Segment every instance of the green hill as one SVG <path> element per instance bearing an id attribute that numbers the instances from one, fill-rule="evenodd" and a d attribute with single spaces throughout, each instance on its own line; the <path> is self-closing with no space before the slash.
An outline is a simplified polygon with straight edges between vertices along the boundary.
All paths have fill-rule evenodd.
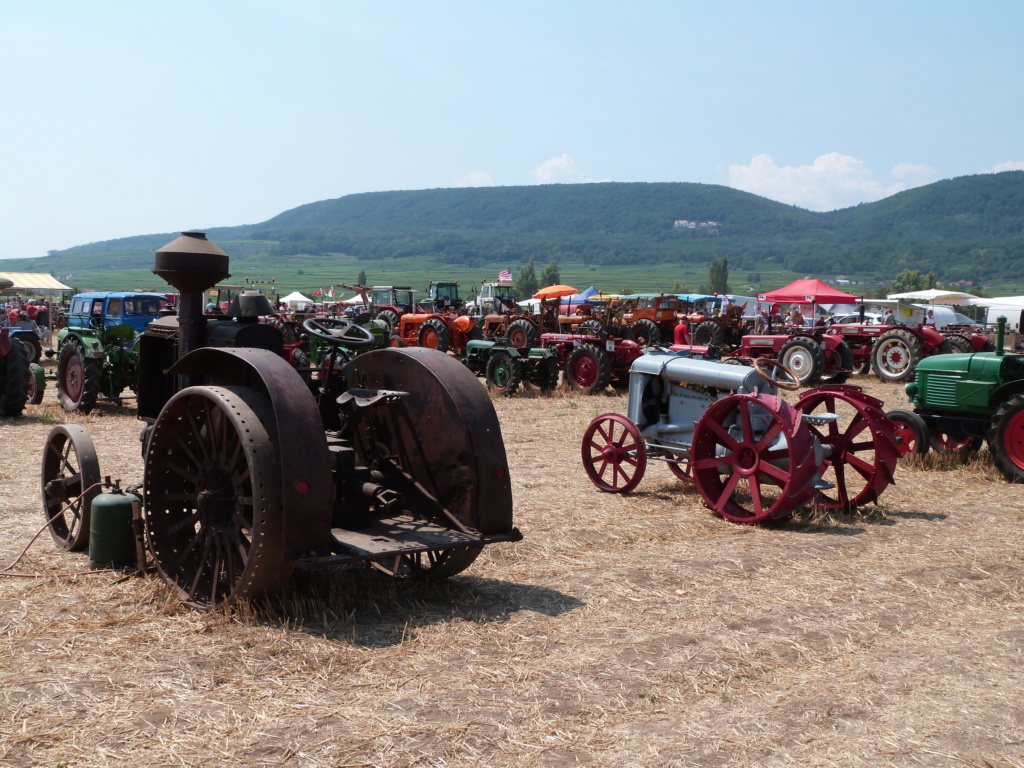
<path id="1" fill-rule="evenodd" d="M 877 202 L 826 213 L 815 213 L 722 186 L 686 183 L 614 183 L 454 189 L 365 193 L 303 205 L 258 224 L 208 230 L 208 236 L 232 256 L 232 272 L 276 279 L 288 289 L 350 281 L 364 269 L 372 282 L 383 283 L 387 277 L 417 285 L 431 276 L 451 276 L 476 281 L 534 258 L 539 267 L 557 257 L 564 276 L 584 283 L 606 278 L 618 281 L 605 289 L 668 287 L 673 279 L 702 281 L 712 258 L 727 257 L 734 281 L 773 286 L 795 275 L 833 276 L 837 273 L 860 279 L 888 279 L 905 268 L 933 271 L 945 283 L 959 280 L 1023 287 L 1019 260 L 1024 254 L 1024 171 L 956 178 L 907 191 Z M 120 277 L 130 283 L 153 286 L 152 251 L 176 237 L 176 231 L 83 245 L 31 260 L 4 260 L 4 269 L 70 274 L 90 285 Z"/>

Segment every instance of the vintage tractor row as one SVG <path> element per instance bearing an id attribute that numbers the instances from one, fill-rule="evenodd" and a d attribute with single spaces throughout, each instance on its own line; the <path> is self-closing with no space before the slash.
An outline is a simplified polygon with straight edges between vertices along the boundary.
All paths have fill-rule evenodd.
<path id="1" fill-rule="evenodd" d="M 181 292 L 179 315 L 158 319 L 143 333 L 139 348 L 139 415 L 148 425 L 143 431 L 143 480 L 139 487 L 140 527 L 157 576 L 193 607 L 210 608 L 261 595 L 282 586 L 294 571 L 326 566 L 368 564 L 396 577 L 443 578 L 467 568 L 487 544 L 522 538 L 513 523 L 511 486 L 501 430 L 492 403 L 473 375 L 455 358 L 426 349 L 380 349 L 357 355 L 317 398 L 276 349 L 261 348 L 260 341 L 280 346 L 281 335 L 262 323 L 218 322 L 202 314 L 203 291 L 227 276 L 228 256 L 199 233 L 186 233 L 157 252 L 154 271 Z M 100 472 L 93 444 L 82 427 L 67 424 L 51 431 L 44 448 L 41 484 L 45 514 L 52 537 L 61 548 L 78 549 L 89 544 L 91 499 L 98 491 Z M 325 336 L 341 345 L 334 328 Z"/>
<path id="2" fill-rule="evenodd" d="M 601 491 L 625 493 L 639 485 L 649 460 L 663 461 L 676 478 L 694 482 L 707 508 L 736 523 L 758 523 L 785 517 L 809 501 L 829 509 L 847 510 L 876 500 L 891 482 L 899 454 L 896 430 L 881 409 L 882 403 L 852 386 L 829 386 L 806 391 L 793 407 L 780 396 L 779 389 L 797 389 L 796 377 L 773 360 L 756 359 L 753 368 L 690 358 L 659 349 L 650 351 L 632 363 L 627 415 L 608 413 L 594 419 L 583 434 L 582 461 L 588 476 Z"/>
<path id="3" fill-rule="evenodd" d="M 1024 355 L 1002 352 L 1006 318 L 1000 318 L 996 351 L 945 355 L 926 359 L 917 366 L 915 380 L 905 386 L 913 410 L 896 409 L 887 414 L 898 426 L 901 454 L 924 454 L 931 448 L 937 451 L 965 454 L 976 452 L 985 440 L 997 466 L 1009 482 L 1024 482 Z"/>
<path id="4" fill-rule="evenodd" d="M 854 371 L 861 373 L 873 369 L 878 378 L 889 383 L 912 380 L 917 365 L 924 359 L 933 355 L 988 350 L 993 348 L 985 335 L 974 333 L 967 335 L 957 332 L 944 334 L 932 326 L 923 325 L 919 326 L 855 324 L 836 324 L 824 330 L 825 336 L 839 336 L 849 348 L 852 355 Z"/>

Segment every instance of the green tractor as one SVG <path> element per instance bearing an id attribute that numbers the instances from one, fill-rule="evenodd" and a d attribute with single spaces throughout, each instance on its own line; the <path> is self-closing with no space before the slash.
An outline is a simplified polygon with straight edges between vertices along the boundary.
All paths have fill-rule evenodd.
<path id="1" fill-rule="evenodd" d="M 463 362 L 476 376 L 484 376 L 489 390 L 497 394 L 512 396 L 522 384 L 529 391 L 544 392 L 553 390 L 558 385 L 559 371 L 555 354 L 552 350 L 538 347 L 532 348 L 517 348 L 506 337 L 496 341 L 472 340 L 468 342 Z"/>
<path id="2" fill-rule="evenodd" d="M 1009 482 L 1024 482 L 1024 355 L 1003 352 L 1005 318 L 999 318 L 996 352 L 936 355 L 922 360 L 917 367 L 914 381 L 905 386 L 914 410 L 899 409 L 886 414 L 897 426 L 902 454 L 924 454 L 931 448 L 938 451 L 968 454 L 977 451 L 985 440 L 997 466 Z"/>
<path id="3" fill-rule="evenodd" d="M 57 397 L 65 411 L 87 413 L 93 409 L 100 397 L 120 403 L 120 395 L 127 388 L 135 391 L 138 384 L 138 335 L 169 306 L 167 298 L 160 294 L 121 292 L 77 294 L 72 300 L 67 317 L 67 325 L 58 335 Z"/>

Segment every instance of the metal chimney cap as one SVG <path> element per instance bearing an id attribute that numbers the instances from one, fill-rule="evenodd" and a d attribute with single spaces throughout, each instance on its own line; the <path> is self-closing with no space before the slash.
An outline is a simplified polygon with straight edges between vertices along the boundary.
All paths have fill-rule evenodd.
<path id="1" fill-rule="evenodd" d="M 228 273 L 229 255 L 207 239 L 204 232 L 183 232 L 180 237 L 156 251 L 153 272 L 184 294 L 205 290 L 231 275 Z"/>
<path id="2" fill-rule="evenodd" d="M 187 231 L 181 233 L 180 237 L 162 247 L 155 253 L 159 254 L 166 253 L 180 253 L 216 255 L 225 257 L 229 256 L 223 250 L 207 239 L 205 232 Z"/>

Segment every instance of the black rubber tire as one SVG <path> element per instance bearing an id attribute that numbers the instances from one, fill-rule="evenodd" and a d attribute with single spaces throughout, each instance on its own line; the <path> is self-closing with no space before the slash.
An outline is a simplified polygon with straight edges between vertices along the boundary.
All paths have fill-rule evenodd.
<path id="1" fill-rule="evenodd" d="M 418 336 L 418 345 L 421 347 L 426 347 L 430 345 L 424 343 L 425 335 L 432 333 L 436 338 L 436 346 L 430 347 L 442 352 L 447 352 L 451 347 L 451 335 L 449 329 L 442 319 L 435 317 L 431 317 L 426 320 L 421 327 Z"/>
<path id="2" fill-rule="evenodd" d="M 488 360 L 485 377 L 488 389 L 497 394 L 508 396 L 513 395 L 518 388 L 523 377 L 522 367 L 519 359 L 514 359 L 507 351 L 492 352 Z"/>
<path id="3" fill-rule="evenodd" d="M 391 332 L 388 338 L 388 347 L 399 348 L 406 346 L 401 336 L 394 332 Z"/>
<path id="4" fill-rule="evenodd" d="M 507 335 L 512 345 L 518 348 L 532 348 L 538 346 L 539 342 L 539 334 L 536 326 L 526 318 L 519 318 L 508 325 Z"/>
<path id="5" fill-rule="evenodd" d="M 400 321 L 400 317 L 394 310 L 384 309 L 377 314 L 376 319 L 383 321 L 387 324 L 389 332 L 394 332 L 398 326 Z"/>
<path id="6" fill-rule="evenodd" d="M 795 336 L 784 343 L 779 352 L 778 361 L 786 368 L 793 372 L 802 386 L 813 386 L 819 382 L 825 369 L 825 359 L 821 347 L 811 338 L 804 336 Z"/>
<path id="7" fill-rule="evenodd" d="M 11 338 L 11 350 L 0 362 L 0 417 L 14 417 L 22 414 L 29 395 L 29 363 L 26 348 L 15 338 Z"/>
<path id="8" fill-rule="evenodd" d="M 661 342 L 661 332 L 657 325 L 651 320 L 646 318 L 641 318 L 631 325 L 631 332 L 632 340 L 642 347 L 656 345 Z"/>
<path id="9" fill-rule="evenodd" d="M 697 325 L 691 335 L 691 344 L 698 346 L 721 346 L 724 339 L 724 331 L 721 325 L 712 320 L 705 320 Z"/>
<path id="10" fill-rule="evenodd" d="M 868 375 L 871 371 L 871 360 L 869 359 L 859 364 L 855 364 L 854 373 L 858 375 Z"/>
<path id="11" fill-rule="evenodd" d="M 64 410 L 70 412 L 88 413 L 95 405 L 99 394 L 102 371 L 102 362 L 97 359 L 86 357 L 77 343 L 68 343 L 62 349 L 58 360 L 57 373 L 57 395 L 59 403 Z"/>
<path id="12" fill-rule="evenodd" d="M 852 374 L 854 366 L 853 354 L 848 345 L 841 341 L 836 349 L 831 351 L 823 350 L 825 365 L 822 376 L 819 383 L 823 385 L 837 385 L 845 383 Z"/>
<path id="13" fill-rule="evenodd" d="M 591 318 L 583 321 L 577 327 L 576 333 L 582 335 L 591 336 L 603 340 L 608 338 L 608 331 L 600 321 Z"/>
<path id="14" fill-rule="evenodd" d="M 565 369 L 565 380 L 574 391 L 585 394 L 592 394 L 602 391 L 608 386 L 611 376 L 611 363 L 608 353 L 602 348 L 593 344 L 585 343 L 575 349 L 568 357 Z"/>
<path id="15" fill-rule="evenodd" d="M 974 350 L 970 340 L 963 336 L 956 334 L 950 334 L 946 340 L 955 353 L 973 353 Z"/>
<path id="16" fill-rule="evenodd" d="M 28 404 L 36 405 L 41 403 L 43 399 L 45 390 L 45 371 L 43 367 L 35 364 L 31 364 L 29 373 Z"/>
<path id="17" fill-rule="evenodd" d="M 897 328 L 883 333 L 876 340 L 872 348 L 872 365 L 877 377 L 886 382 L 901 382 L 912 379 L 917 365 L 924 357 L 923 348 L 918 338 L 907 329 Z M 905 364 L 897 361 L 890 356 L 894 352 L 906 358 Z"/>
<path id="18" fill-rule="evenodd" d="M 1008 482 L 1024 482 L 1024 394 L 1016 394 L 1011 397 L 998 408 L 992 419 L 987 438 L 988 445 L 997 466 Z"/>
<path id="19" fill-rule="evenodd" d="M 902 448 L 902 438 L 898 436 L 901 455 L 922 455 L 927 453 L 930 447 L 930 436 L 928 426 L 922 417 L 915 412 L 903 409 L 896 409 L 886 412 L 886 417 L 896 424 L 899 432 L 908 429 L 913 436 L 914 443 L 910 449 L 905 452 Z"/>
<path id="20" fill-rule="evenodd" d="M 992 341 L 988 340 L 989 341 L 985 341 L 981 348 L 980 352 L 993 352 L 997 351 L 995 345 Z"/>
<path id="21" fill-rule="evenodd" d="M 544 392 L 552 391 L 557 387 L 560 373 L 556 360 L 552 357 L 538 359 L 528 363 L 529 368 L 524 383 L 528 383 L 531 388 Z"/>

